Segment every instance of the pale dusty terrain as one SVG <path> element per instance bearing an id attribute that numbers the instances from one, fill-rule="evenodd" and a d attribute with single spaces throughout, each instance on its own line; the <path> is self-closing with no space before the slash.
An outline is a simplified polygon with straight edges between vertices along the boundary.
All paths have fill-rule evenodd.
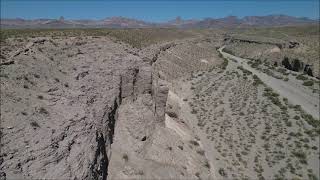
<path id="1" fill-rule="evenodd" d="M 209 162 L 211 166 L 211 172 L 216 179 L 244 178 L 255 179 L 292 178 L 310 179 L 319 174 L 319 137 L 317 132 L 319 129 L 319 124 L 314 126 L 309 124 L 304 118 L 305 114 L 301 109 L 295 107 L 280 94 L 279 99 L 282 105 L 277 105 L 264 94 L 269 85 L 254 85 L 254 80 L 252 74 L 248 75 L 236 67 L 242 64 L 229 60 L 229 64 L 224 71 L 218 68 L 213 69 L 210 71 L 200 71 L 195 73 L 189 78 L 183 78 L 176 81 L 172 87 L 175 101 L 175 106 L 178 112 L 178 116 L 199 138 Z M 185 134 L 189 132 L 176 125 L 175 128 L 181 134 Z M 301 153 L 301 156 L 297 155 L 297 151 Z"/>
<path id="2" fill-rule="evenodd" d="M 311 89 L 301 87 L 291 79 L 287 82 L 273 78 L 248 65 L 245 60 L 221 52 L 224 56 L 232 59 L 225 59 L 219 55 L 218 48 L 223 46 L 221 31 L 217 33 L 208 31 L 205 35 L 198 31 L 195 36 L 183 39 L 157 43 L 138 49 L 107 36 L 94 37 L 90 36 L 57 38 L 45 37 L 30 38 L 23 40 L 10 39 L 5 48 L 5 56 L 14 62 L 1 65 L 1 130 L 0 179 L 36 179 L 40 178 L 63 179 L 244 179 L 263 179 L 286 178 L 311 179 L 319 176 L 319 140 L 320 126 L 315 105 L 319 104 L 319 100 Z M 254 74 L 264 82 L 260 84 Z"/>
<path id="3" fill-rule="evenodd" d="M 304 110 L 316 118 L 319 119 L 319 106 L 320 102 L 319 97 L 319 93 L 315 93 L 311 91 L 313 90 L 307 88 L 302 85 L 295 82 L 291 80 L 286 82 L 282 80 L 277 79 L 257 70 L 253 68 L 247 63 L 249 60 L 234 56 L 230 54 L 223 52 L 223 48 L 219 49 L 219 51 L 227 58 L 233 59 L 235 60 L 246 69 L 250 71 L 256 75 L 264 82 L 273 89 L 281 95 L 289 100 L 290 103 L 301 105 Z"/>

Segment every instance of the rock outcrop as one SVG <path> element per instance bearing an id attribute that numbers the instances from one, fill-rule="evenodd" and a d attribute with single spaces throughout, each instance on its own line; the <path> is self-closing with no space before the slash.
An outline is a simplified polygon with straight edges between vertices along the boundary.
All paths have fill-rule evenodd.
<path id="1" fill-rule="evenodd" d="M 189 127 L 184 125 L 186 137 L 182 137 L 180 132 L 168 127 L 168 120 L 173 124 L 184 121 L 174 116 L 168 116 L 168 95 L 170 91 L 169 87 L 173 79 L 188 74 L 192 71 L 206 68 L 214 62 L 214 58 L 209 50 L 215 50 L 209 41 L 178 41 L 154 45 L 140 51 L 128 50 L 128 46 L 116 43 L 107 38 L 80 37 L 61 39 L 35 39 L 21 48 L 11 57 L 15 64 L 8 66 L 1 66 L 1 105 L 7 104 L 1 107 L 1 147 L 0 162 L 1 178 L 16 179 L 52 178 L 75 179 L 124 179 L 128 178 L 165 179 L 179 179 L 189 177 L 195 178 L 199 176 L 206 178 L 211 178 L 210 169 L 207 160 L 203 153 L 198 153 L 203 151 L 195 139 Z M 182 66 L 174 75 L 168 73 L 176 66 Z M 186 54 L 181 54 L 193 48 L 197 50 Z M 186 59 L 185 64 L 180 56 Z"/>

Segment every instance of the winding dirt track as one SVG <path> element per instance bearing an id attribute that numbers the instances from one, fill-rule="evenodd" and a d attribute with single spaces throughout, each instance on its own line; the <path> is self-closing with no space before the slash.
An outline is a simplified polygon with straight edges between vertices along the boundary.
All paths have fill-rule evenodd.
<path id="1" fill-rule="evenodd" d="M 319 94 L 317 94 L 307 91 L 303 88 L 298 86 L 294 83 L 289 81 L 285 81 L 274 78 L 270 76 L 251 67 L 246 62 L 250 61 L 249 60 L 234 56 L 225 52 L 223 52 L 224 47 L 221 47 L 219 50 L 224 57 L 230 59 L 234 59 L 246 69 L 250 71 L 254 74 L 258 76 L 263 82 L 274 90 L 282 96 L 287 98 L 292 104 L 299 105 L 308 113 L 314 117 L 318 119 L 319 119 L 319 107 L 320 103 L 319 98 Z"/>

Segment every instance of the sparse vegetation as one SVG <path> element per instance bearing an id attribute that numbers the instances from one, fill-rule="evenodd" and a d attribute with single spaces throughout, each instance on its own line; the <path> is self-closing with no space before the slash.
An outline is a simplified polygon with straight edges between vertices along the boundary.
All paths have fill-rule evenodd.
<path id="1" fill-rule="evenodd" d="M 41 114 L 43 114 L 48 115 L 49 113 L 44 107 L 40 107 L 39 112 Z"/>
<path id="2" fill-rule="evenodd" d="M 14 38 L 19 38 L 23 37 L 27 38 L 32 37 L 49 37 L 47 36 L 56 37 L 78 37 L 86 35 L 87 36 L 96 36 L 94 37 L 108 36 L 114 38 L 119 41 L 127 43 L 136 48 L 141 48 L 151 44 L 177 39 L 180 39 L 191 36 L 193 35 L 188 32 L 176 29 L 166 29 L 156 28 L 148 29 L 144 28 L 140 29 L 109 29 L 103 28 L 105 29 L 1 29 L 0 38 L 2 42 L 9 38 L 16 37 Z M 76 45 L 81 45 L 80 43 Z"/>
<path id="3" fill-rule="evenodd" d="M 34 128 L 39 128 L 41 126 L 35 121 L 33 121 L 29 124 Z"/>
<path id="4" fill-rule="evenodd" d="M 314 82 L 312 81 L 304 81 L 303 84 L 305 86 L 313 86 Z"/>
<path id="5" fill-rule="evenodd" d="M 220 55 L 218 56 L 222 57 L 223 61 L 224 62 L 220 65 L 221 69 L 225 70 L 227 68 L 228 64 L 228 59 L 224 58 L 221 54 L 219 51 L 219 53 Z"/>
<path id="6" fill-rule="evenodd" d="M 169 115 L 167 116 L 170 116 L 172 118 L 178 118 L 178 117 L 177 113 L 170 111 L 166 113 Z"/>
<path id="7" fill-rule="evenodd" d="M 305 81 L 309 79 L 302 74 L 298 74 L 300 75 L 296 76 L 296 79 Z"/>
<path id="8" fill-rule="evenodd" d="M 293 154 L 293 155 L 298 158 L 301 163 L 306 164 L 307 164 L 307 159 L 306 161 L 307 157 L 307 156 L 305 152 L 299 151 L 295 151 L 291 153 Z"/>
<path id="9" fill-rule="evenodd" d="M 197 150 L 197 153 L 203 156 L 204 156 L 204 152 L 205 154 L 204 150 Z"/>
<path id="10" fill-rule="evenodd" d="M 30 73 L 14 75 L 6 72 L 8 79 L 0 77 L 5 83 L 11 79 L 17 79 L 16 88 L 25 91 L 29 99 L 38 102 L 25 109 L 17 106 L 16 120 L 20 122 L 27 121 L 30 132 L 42 132 L 51 125 L 46 120 L 56 120 L 55 124 L 63 126 L 65 133 L 60 131 L 52 131 L 52 139 L 47 145 L 56 148 L 68 142 L 68 149 L 77 148 L 77 142 L 70 141 L 77 130 L 73 123 L 85 124 L 84 130 L 96 126 L 95 122 L 91 124 L 91 117 L 100 117 L 100 111 L 109 110 L 109 94 L 116 92 L 115 99 L 116 107 L 121 106 L 120 111 L 115 110 L 115 115 L 119 114 L 122 121 L 118 126 L 122 132 L 128 131 L 128 139 L 116 137 L 117 141 L 137 143 L 139 149 L 132 155 L 129 143 L 125 153 L 115 156 L 125 170 L 118 171 L 143 179 L 139 175 L 149 175 L 150 171 L 143 171 L 139 165 L 135 166 L 135 159 L 139 163 L 144 161 L 135 158 L 150 158 L 156 162 L 160 155 L 174 157 L 174 166 L 166 158 L 156 166 L 180 167 L 178 174 L 186 177 L 190 172 L 199 178 L 206 178 L 210 170 L 214 170 L 218 178 L 265 179 L 264 175 L 271 172 L 272 177 L 279 179 L 295 177 L 315 179 L 313 172 L 306 169 L 314 169 L 314 157 L 318 156 L 320 125 L 317 119 L 303 111 L 302 107 L 291 105 L 297 101 L 281 97 L 277 92 L 284 93 L 277 89 L 268 88 L 264 82 L 266 75 L 257 71 L 265 72 L 274 77 L 288 82 L 278 81 L 272 78 L 273 82 L 284 84 L 297 84 L 292 74 L 301 74 L 296 76 L 300 83 L 312 81 L 314 88 L 318 88 L 315 80 L 297 72 L 293 72 L 281 67 L 280 60 L 269 61 L 264 55 L 257 52 L 248 63 L 253 67 L 252 72 L 243 67 L 248 67 L 245 61 L 223 58 L 222 54 L 216 52 L 214 44 L 201 39 L 188 39 L 187 47 L 184 47 L 184 39 L 166 51 L 162 51 L 155 66 L 161 79 L 168 80 L 169 91 L 177 94 L 177 98 L 170 95 L 163 110 L 157 107 L 153 101 L 154 91 L 142 95 L 148 95 L 149 99 L 141 99 L 139 87 L 140 79 L 134 84 L 133 94 L 134 98 L 121 101 L 127 94 L 122 92 L 127 79 L 123 79 L 128 74 L 113 74 L 114 70 L 107 68 L 121 60 L 121 65 L 126 66 L 125 57 L 136 56 L 140 64 L 140 56 L 144 56 L 143 64 L 149 64 L 153 56 L 153 50 L 159 52 L 152 47 L 140 49 L 151 44 L 178 38 L 184 36 L 172 37 L 181 30 L 176 30 L 166 38 L 164 34 L 156 35 L 148 29 L 105 29 L 87 30 L 83 29 L 76 32 L 69 30 L 48 30 L 48 33 L 57 33 L 67 37 L 75 34 L 75 38 L 67 42 L 56 40 L 57 44 L 53 45 L 47 42 L 41 45 L 50 44 L 50 48 L 71 48 L 70 52 L 63 54 L 47 54 L 47 46 L 41 46 L 42 55 L 48 58 L 41 58 L 52 66 L 58 63 L 59 71 L 55 73 L 38 71 L 38 67 Z M 172 118 L 166 119 L 166 126 L 160 128 L 176 129 L 177 137 L 165 132 L 158 136 L 154 133 L 153 118 L 156 110 Z M 105 86 L 116 80 L 116 76 L 122 82 L 110 85 L 110 91 L 102 95 L 94 90 L 99 88 L 100 78 Z M 109 41 L 109 38 L 100 38 L 106 36 L 119 43 L 106 47 L 93 44 L 94 40 Z M 264 52 L 274 51 L 282 58 L 284 49 L 279 50 L 274 46 L 268 45 Z M 108 52 L 102 56 L 93 54 L 87 55 L 87 45 L 90 51 L 98 52 L 100 47 Z M 26 101 L 18 99 L 20 95 L 6 93 L 11 102 Z M 37 56 L 27 52 L 22 56 L 30 56 L 31 63 L 40 62 L 39 68 L 45 65 L 42 61 L 32 61 L 32 57 L 36 60 Z M 90 74 L 85 78 L 74 81 L 76 75 L 86 70 Z M 7 132 L 20 131 L 20 127 L 5 122 L 9 125 Z M 300 68 L 297 62 L 292 63 L 292 57 L 288 55 L 288 63 L 295 69 Z M 102 122 L 117 118 L 108 112 Z M 220 65 L 211 62 L 218 56 L 224 59 Z M 154 149 L 148 150 L 148 147 L 157 148 L 158 142 L 164 143 L 160 151 Z M 131 119 L 141 115 L 148 121 Z M 180 82 L 180 76 L 176 77 L 175 71 L 181 71 L 183 74 Z M 192 157 L 192 167 L 184 159 Z M 115 47 L 121 49 L 121 53 L 111 51 Z M 95 37 L 83 38 L 87 34 L 95 34 Z M 64 57 L 73 63 L 65 65 Z M 210 163 L 217 164 L 217 167 L 210 169 Z M 112 77 L 112 81 L 104 79 L 105 75 Z M 29 90 L 21 88 L 22 85 L 30 86 Z M 55 117 L 68 118 L 64 122 Z M 248 47 L 261 46 L 247 43 Z M 20 61 L 19 67 L 27 63 Z M 210 51 L 207 56 L 202 50 Z M 120 67 L 127 71 L 130 67 Z M 148 85 L 156 85 L 148 80 Z M 134 124 L 133 129 L 126 125 Z M 49 82 L 55 86 L 47 87 Z M 103 93 L 109 88 L 104 86 Z M 165 143 L 168 137 L 173 139 Z M 143 156 L 143 152 L 148 152 L 147 156 Z M 140 73 L 134 78 L 141 78 Z M 183 31 L 187 34 L 193 30 Z M 78 52 L 85 55 L 74 55 Z M 176 123 L 169 124 L 171 119 Z M 100 104 L 108 106 L 100 108 Z M 39 131 L 31 130 L 38 127 Z M 213 33 L 207 33 L 210 38 Z M 90 119 L 83 121 L 82 117 Z M 231 48 L 231 52 L 238 53 Z M 57 109 L 62 110 L 60 115 Z M 75 111 L 69 114 L 68 110 Z M 102 124 L 107 127 L 111 124 Z M 234 64 L 244 65 L 238 67 Z M 90 138 L 94 139 L 95 133 Z M 216 162 L 211 162 L 212 157 Z M 130 116 L 126 120 L 125 115 Z M 166 69 L 168 63 L 170 68 Z"/>
<path id="11" fill-rule="evenodd" d="M 198 142 L 194 140 L 190 140 L 189 142 L 193 145 L 195 146 L 199 146 L 199 143 Z"/>
<path id="12" fill-rule="evenodd" d="M 122 157 L 122 159 L 126 162 L 128 162 L 129 158 L 127 154 L 123 154 Z"/>
<path id="13" fill-rule="evenodd" d="M 226 175 L 226 174 L 223 168 L 220 168 L 219 171 L 218 171 L 221 176 L 225 177 Z"/>
<path id="14" fill-rule="evenodd" d="M 253 81 L 254 79 L 253 85 L 256 86 L 263 84 L 264 84 L 257 75 L 253 75 Z"/>

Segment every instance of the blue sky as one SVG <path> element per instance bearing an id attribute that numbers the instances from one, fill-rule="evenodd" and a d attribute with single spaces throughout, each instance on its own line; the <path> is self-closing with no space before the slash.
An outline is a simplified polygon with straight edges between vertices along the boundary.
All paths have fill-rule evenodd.
<path id="1" fill-rule="evenodd" d="M 179 15 L 184 19 L 201 19 L 207 17 L 217 18 L 232 15 L 241 17 L 245 16 L 258 15 L 283 14 L 300 17 L 307 17 L 315 19 L 319 19 L 319 0 L 223 0 L 199 0 L 148 0 L 117 0 L 106 1 L 98 0 L 1 0 L 1 18 L 23 18 L 27 19 L 44 18 L 58 18 L 63 15 L 66 19 L 102 19 L 106 17 L 117 16 L 121 16 L 157 22 L 166 21 L 174 18 Z"/>

